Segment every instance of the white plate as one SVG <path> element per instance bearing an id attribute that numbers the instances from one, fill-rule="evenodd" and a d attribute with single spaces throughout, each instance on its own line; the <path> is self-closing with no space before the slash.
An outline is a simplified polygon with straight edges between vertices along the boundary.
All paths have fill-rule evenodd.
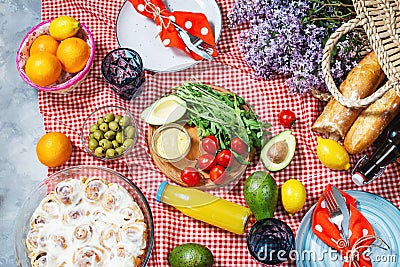
<path id="1" fill-rule="evenodd" d="M 398 240 L 400 233 L 400 211 L 397 207 L 387 200 L 377 195 L 363 191 L 350 190 L 345 192 L 357 199 L 357 207 L 371 224 L 375 231 L 376 235 L 384 240 L 389 246 L 391 250 L 385 250 L 378 248 L 372 248 L 370 256 L 373 267 L 398 267 L 400 262 L 400 240 Z M 312 215 L 315 205 L 306 213 L 303 218 L 296 235 L 297 266 L 312 267 L 343 267 L 343 262 L 341 257 L 334 249 L 330 248 L 324 243 L 313 233 L 311 228 L 312 220 Z M 309 255 L 317 256 L 314 258 Z"/>
<path id="2" fill-rule="evenodd" d="M 122 7 L 117 18 L 116 27 L 116 32 L 117 40 L 120 46 L 130 48 L 138 52 L 143 60 L 144 69 L 157 72 L 169 72 L 178 71 L 189 67 L 199 62 L 193 59 L 177 48 L 164 47 L 159 37 L 156 37 L 157 33 L 156 25 L 154 21 L 146 17 L 141 15 L 137 12 L 129 1 L 126 1 Z M 222 28 L 222 16 L 218 5 L 215 0 L 163 0 L 169 11 L 180 11 L 199 12 L 206 15 L 213 31 L 216 43 L 220 36 Z"/>

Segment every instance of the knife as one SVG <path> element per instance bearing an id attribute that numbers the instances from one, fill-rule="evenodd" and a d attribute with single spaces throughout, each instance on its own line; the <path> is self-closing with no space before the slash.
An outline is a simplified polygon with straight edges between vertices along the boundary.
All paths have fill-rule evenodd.
<path id="1" fill-rule="evenodd" d="M 333 196 L 339 207 L 343 215 L 342 228 L 345 236 L 344 237 L 348 242 L 349 236 L 349 222 L 350 218 L 349 211 L 347 207 L 345 199 L 337 187 L 333 186 L 332 187 Z"/>
<path id="2" fill-rule="evenodd" d="M 186 46 L 187 48 L 203 58 L 209 60 L 213 60 L 214 58 L 214 57 L 210 55 L 205 51 L 199 48 L 192 43 L 188 32 L 175 23 L 173 23 L 179 35 Z"/>

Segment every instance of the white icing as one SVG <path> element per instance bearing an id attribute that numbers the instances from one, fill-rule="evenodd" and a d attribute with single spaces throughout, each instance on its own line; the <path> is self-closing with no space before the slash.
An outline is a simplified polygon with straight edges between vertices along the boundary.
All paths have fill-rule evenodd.
<path id="1" fill-rule="evenodd" d="M 43 199 L 32 215 L 30 223 L 31 227 L 26 241 L 32 266 L 62 266 L 66 267 L 81 266 L 117 266 L 121 267 L 130 266 L 136 266 L 138 262 L 137 258 L 143 254 L 146 247 L 145 233 L 147 228 L 142 211 L 126 190 L 117 183 L 108 183 L 99 178 L 91 179 L 82 178 L 81 180 L 69 179 L 59 183 L 56 187 L 56 192 L 52 192 Z"/>

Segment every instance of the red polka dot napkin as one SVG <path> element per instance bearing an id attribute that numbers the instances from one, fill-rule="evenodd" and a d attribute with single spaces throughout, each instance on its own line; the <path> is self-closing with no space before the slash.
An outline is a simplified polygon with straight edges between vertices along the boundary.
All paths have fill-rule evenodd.
<path id="1" fill-rule="evenodd" d="M 171 22 L 171 20 L 191 34 L 201 39 L 214 47 L 212 56 L 216 57 L 217 53 L 215 47 L 216 46 L 214 37 L 207 18 L 204 14 L 191 12 L 177 11 L 170 12 L 166 7 L 162 0 L 129 0 L 138 13 L 154 20 L 158 27 L 159 32 L 159 36 L 164 46 L 169 47 L 175 47 L 183 51 L 195 60 L 200 60 L 203 58 L 188 49 L 180 37 L 175 27 Z"/>
<path id="2" fill-rule="evenodd" d="M 312 220 L 312 229 L 315 235 L 316 235 L 325 243 L 331 247 L 341 252 L 342 255 L 345 260 L 344 266 L 353 266 L 350 263 L 350 257 L 354 251 L 355 260 L 362 266 L 368 267 L 372 265 L 369 257 L 361 255 L 369 245 L 373 243 L 375 234 L 374 230 L 368 221 L 357 208 L 357 204 L 356 199 L 342 191 L 341 192 L 345 200 L 350 213 L 349 232 L 349 247 L 343 238 L 342 238 L 338 229 L 330 220 L 328 209 L 323 197 L 319 199 L 314 210 Z M 328 184 L 323 194 L 331 190 L 332 185 Z"/>

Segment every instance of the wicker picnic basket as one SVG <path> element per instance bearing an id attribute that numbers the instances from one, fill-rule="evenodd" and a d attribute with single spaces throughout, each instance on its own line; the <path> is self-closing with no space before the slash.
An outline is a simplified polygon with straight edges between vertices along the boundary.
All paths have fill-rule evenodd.
<path id="1" fill-rule="evenodd" d="M 367 106 L 381 97 L 389 90 L 395 90 L 400 97 L 400 0 L 353 0 L 353 4 L 357 14 L 356 18 L 350 20 L 337 29 L 330 37 L 325 46 L 322 59 L 322 68 L 326 84 L 331 95 L 340 103 L 345 106 L 352 108 L 358 108 Z M 332 51 L 341 37 L 358 27 L 362 27 L 366 33 L 371 49 L 373 49 L 377 56 L 382 69 L 386 76 L 388 81 L 373 94 L 363 99 L 349 99 L 344 97 L 337 88 L 330 73 L 330 63 Z M 319 99 L 325 100 L 326 96 L 321 95 Z"/>

